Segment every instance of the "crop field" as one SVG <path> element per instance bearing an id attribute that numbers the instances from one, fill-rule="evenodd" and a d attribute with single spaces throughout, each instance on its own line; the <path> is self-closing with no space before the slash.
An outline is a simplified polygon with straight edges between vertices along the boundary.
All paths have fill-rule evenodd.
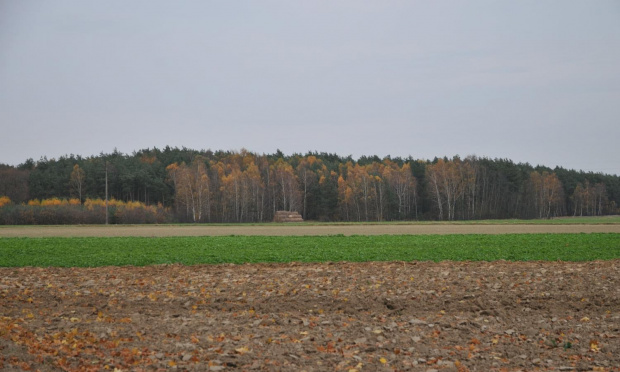
<path id="1" fill-rule="evenodd" d="M 0 267 L 37 266 L 82 267 L 171 264 L 178 263 L 186 265 L 232 263 L 236 264 L 253 263 L 319 262 L 414 261 L 492 261 L 499 260 L 522 261 L 584 261 L 620 259 L 620 234 L 594 233 L 590 234 L 562 234 L 438 235 L 308 236 L 227 236 L 151 238 L 133 237 L 39 238 L 5 238 L 0 241 Z"/>
<path id="2" fill-rule="evenodd" d="M 620 236 L 616 223 L 516 224 L 364 224 L 289 226 L 280 225 L 160 226 L 92 226 L 0 227 L 0 370 L 82 371 L 244 370 L 368 371 L 581 370 L 618 371 L 620 364 Z"/>

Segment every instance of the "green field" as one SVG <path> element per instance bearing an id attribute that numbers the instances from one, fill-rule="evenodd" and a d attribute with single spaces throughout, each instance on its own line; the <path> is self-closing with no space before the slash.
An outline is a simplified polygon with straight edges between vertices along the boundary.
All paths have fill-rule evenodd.
<path id="1" fill-rule="evenodd" d="M 86 267 L 134 265 L 138 266 L 179 263 L 187 265 L 200 264 L 277 262 L 376 261 L 408 261 L 417 260 L 432 261 L 455 260 L 489 261 L 498 260 L 527 261 L 583 261 L 620 259 L 620 234 L 606 233 L 585 234 L 516 234 L 494 235 L 400 235 L 354 236 L 280 236 L 169 237 L 161 238 L 131 237 L 47 238 L 0 238 L 0 267 L 48 266 L 67 267 Z"/>

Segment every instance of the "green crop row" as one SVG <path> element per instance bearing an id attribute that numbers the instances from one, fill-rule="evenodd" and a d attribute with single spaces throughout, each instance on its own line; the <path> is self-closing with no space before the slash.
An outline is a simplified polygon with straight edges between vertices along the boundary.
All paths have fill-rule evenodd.
<path id="1" fill-rule="evenodd" d="M 584 261 L 620 259 L 620 234 L 519 234 L 497 235 L 391 235 L 369 236 L 249 236 L 149 238 L 145 237 L 81 238 L 0 238 L 0 267 L 17 267 L 30 266 L 85 267 L 134 265 L 138 266 L 179 263 L 187 265 L 200 264 L 277 262 L 376 261 L 411 261 L 415 260 L 434 261 L 452 260 L 457 261 L 488 261 L 501 260 L 524 261 Z"/>

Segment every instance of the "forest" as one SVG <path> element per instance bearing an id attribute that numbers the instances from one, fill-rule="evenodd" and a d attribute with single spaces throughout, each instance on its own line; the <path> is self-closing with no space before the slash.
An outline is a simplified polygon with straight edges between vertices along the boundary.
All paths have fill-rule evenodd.
<path id="1" fill-rule="evenodd" d="M 106 223 L 106 195 L 109 223 L 158 223 L 181 222 L 211 223 L 264 222 L 272 221 L 277 210 L 298 211 L 305 220 L 322 221 L 468 220 L 479 219 L 525 219 L 620 214 L 620 176 L 517 163 L 510 160 L 471 156 L 421 160 L 412 158 L 365 156 L 355 159 L 334 154 L 312 152 L 287 156 L 278 150 L 275 154 L 258 154 L 245 150 L 229 152 L 168 147 L 145 149 L 129 154 L 117 152 L 88 157 L 68 155 L 55 159 L 27 160 L 18 166 L 0 165 L 0 224 L 41 224 Z"/>

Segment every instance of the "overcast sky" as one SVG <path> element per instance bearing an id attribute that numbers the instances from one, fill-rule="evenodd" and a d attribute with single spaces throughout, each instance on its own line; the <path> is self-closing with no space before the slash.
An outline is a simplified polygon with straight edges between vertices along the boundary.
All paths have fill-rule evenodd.
<path id="1" fill-rule="evenodd" d="M 168 1 L 0 0 L 0 163 L 19 164 L 30 158 L 56 158 L 64 154 L 94 155 L 116 149 L 125 153 L 148 147 L 183 146 L 196 149 L 237 150 L 244 148 L 259 153 L 320 151 L 348 155 L 411 156 L 422 159 L 459 154 L 506 158 L 519 162 L 620 174 L 620 1 L 606 1 L 320 1 Z"/>

